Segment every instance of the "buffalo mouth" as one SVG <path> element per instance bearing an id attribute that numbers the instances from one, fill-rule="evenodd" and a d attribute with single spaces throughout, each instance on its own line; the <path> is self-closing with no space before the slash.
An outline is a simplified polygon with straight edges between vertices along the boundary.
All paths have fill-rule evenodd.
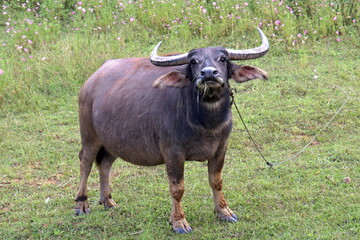
<path id="1" fill-rule="evenodd" d="M 196 79 L 195 83 L 197 88 L 197 89 L 201 90 L 210 89 L 218 89 L 224 86 L 225 84 L 224 80 L 220 77 L 213 77 L 215 78 L 203 79 L 205 78 L 200 78 Z"/>
<path id="2" fill-rule="evenodd" d="M 201 78 L 196 80 L 195 82 L 197 90 L 198 97 L 199 97 L 205 102 L 216 102 L 220 100 L 222 95 L 222 90 L 225 85 L 225 83 L 223 79 L 219 77 L 218 78 L 206 79 Z"/>

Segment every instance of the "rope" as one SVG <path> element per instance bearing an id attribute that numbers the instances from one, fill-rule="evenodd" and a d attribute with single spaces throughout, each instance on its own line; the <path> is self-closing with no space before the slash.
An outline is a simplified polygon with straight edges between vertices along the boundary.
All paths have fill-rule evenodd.
<path id="1" fill-rule="evenodd" d="M 236 104 L 234 96 L 232 89 L 229 89 L 231 100 L 231 104 L 233 104 L 242 122 L 249 137 L 259 153 L 261 157 L 266 163 L 270 168 L 277 165 L 280 165 L 293 160 L 299 156 L 299 155 L 305 151 L 305 150 L 312 142 L 317 136 L 320 133 L 328 127 L 328 126 L 339 113 L 346 104 L 349 101 L 350 97 L 345 90 L 338 86 L 332 83 L 325 81 L 317 79 L 317 80 L 328 84 L 341 90 L 347 97 L 346 99 L 331 118 L 310 140 L 300 151 L 293 156 L 281 162 L 277 162 L 273 163 L 267 160 L 262 153 L 247 127 L 243 118 Z M 310 76 L 308 75 L 287 75 L 286 77 L 291 76 L 289 77 L 298 76 Z"/>

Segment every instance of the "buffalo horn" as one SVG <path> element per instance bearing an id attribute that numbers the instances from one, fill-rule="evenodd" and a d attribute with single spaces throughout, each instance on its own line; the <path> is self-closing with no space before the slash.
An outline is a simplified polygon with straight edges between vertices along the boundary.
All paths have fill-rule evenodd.
<path id="1" fill-rule="evenodd" d="M 258 27 L 258 31 L 261 37 L 262 43 L 259 47 L 254 48 L 250 49 L 240 50 L 226 49 L 228 53 L 229 60 L 242 60 L 253 59 L 261 57 L 265 55 L 269 49 L 270 48 L 268 40 L 263 32 Z"/>
<path id="2" fill-rule="evenodd" d="M 189 63 L 189 61 L 187 57 L 188 55 L 188 53 L 181 54 L 177 55 L 169 56 L 158 56 L 157 53 L 158 49 L 160 46 L 162 42 L 161 40 L 155 47 L 152 52 L 150 58 L 151 63 L 158 66 L 170 66 L 183 65 Z"/>

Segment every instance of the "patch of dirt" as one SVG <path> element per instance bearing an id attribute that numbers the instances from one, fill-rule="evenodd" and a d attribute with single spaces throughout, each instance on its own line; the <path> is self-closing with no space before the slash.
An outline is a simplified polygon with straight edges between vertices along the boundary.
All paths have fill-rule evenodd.
<path id="1" fill-rule="evenodd" d="M 307 135 L 302 133 L 303 134 L 300 134 L 292 136 L 292 141 L 296 143 L 302 141 L 309 142 L 311 140 L 312 136 Z M 318 145 L 321 143 L 318 140 L 314 139 L 311 141 L 311 145 Z"/>

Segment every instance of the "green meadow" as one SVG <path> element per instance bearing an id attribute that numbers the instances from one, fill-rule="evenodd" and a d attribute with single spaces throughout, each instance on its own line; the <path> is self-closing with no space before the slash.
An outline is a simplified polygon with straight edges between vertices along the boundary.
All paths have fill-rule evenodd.
<path id="1" fill-rule="evenodd" d="M 356 0 L 323 0 L 195 1 L 133 1 L 16 0 L 12 1 L 1 1 L 0 22 L 0 239 L 360 239 L 360 91 L 359 24 L 360 2 Z M 246 124 L 264 156 L 273 163 L 282 163 L 271 168 L 266 165 L 249 138 L 239 117 L 233 107 L 234 128 L 231 136 L 223 174 L 224 193 L 231 208 L 240 218 L 235 224 L 218 221 L 214 213 L 211 190 L 208 183 L 206 163 L 187 162 L 185 168 L 185 191 L 183 202 L 186 218 L 195 232 L 180 236 L 173 233 L 168 222 L 171 209 L 171 203 L 165 166 L 141 167 L 117 159 L 112 170 L 112 196 L 119 206 L 107 211 L 99 204 L 99 176 L 95 166 L 89 179 L 89 199 L 92 213 L 75 217 L 75 198 L 80 178 L 78 153 L 81 147 L 77 111 L 77 95 L 84 82 L 108 58 L 147 57 L 158 42 L 163 41 L 161 53 L 185 52 L 198 47 L 219 46 L 240 49 L 252 48 L 260 45 L 257 27 L 261 28 L 268 38 L 271 46 L 270 51 L 264 57 L 239 63 L 260 67 L 269 73 L 269 81 L 255 80 L 240 85 L 231 80 L 231 86 L 236 89 L 235 99 Z M 300 152 L 299 156 L 287 161 Z"/>

